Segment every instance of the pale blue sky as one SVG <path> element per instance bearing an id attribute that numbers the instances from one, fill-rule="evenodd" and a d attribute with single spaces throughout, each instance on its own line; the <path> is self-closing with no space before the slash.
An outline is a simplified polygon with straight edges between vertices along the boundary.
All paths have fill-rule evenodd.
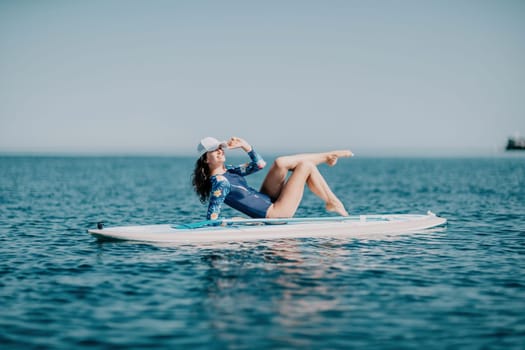
<path id="1" fill-rule="evenodd" d="M 459 154 L 495 152 L 503 148 L 507 137 L 517 133 L 525 136 L 525 1 L 492 0 L 413 1 L 43 1 L 0 0 L 0 152 L 193 154 L 198 139 L 207 135 L 223 138 L 233 135 L 244 137 L 263 152 L 319 151 L 334 148 L 350 148 L 358 154 Z"/>

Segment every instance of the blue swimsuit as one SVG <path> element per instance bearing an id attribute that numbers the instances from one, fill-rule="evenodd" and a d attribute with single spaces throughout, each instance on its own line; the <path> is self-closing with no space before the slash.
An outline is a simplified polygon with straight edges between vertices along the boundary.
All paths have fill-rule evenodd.
<path id="1" fill-rule="evenodd" d="M 250 162 L 236 167 L 228 165 L 224 174 L 215 175 L 211 177 L 212 185 L 207 215 L 207 220 L 215 220 L 219 218 L 221 207 L 223 202 L 235 209 L 253 218 L 262 218 L 266 217 L 266 212 L 272 203 L 270 197 L 254 189 L 248 185 L 244 177 L 258 171 L 265 167 L 266 163 L 259 154 L 252 149 L 248 154 L 251 160 Z"/>

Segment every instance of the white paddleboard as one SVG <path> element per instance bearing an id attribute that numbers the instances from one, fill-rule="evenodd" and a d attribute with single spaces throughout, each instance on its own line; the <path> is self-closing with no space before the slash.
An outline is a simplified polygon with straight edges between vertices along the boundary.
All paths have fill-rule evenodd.
<path id="1" fill-rule="evenodd" d="M 144 242 L 175 243 L 188 244 L 206 242 L 232 242 L 294 238 L 335 237 L 366 238 L 378 234 L 401 234 L 413 232 L 418 232 L 444 225 L 447 220 L 429 212 L 425 215 L 419 214 L 356 215 L 347 217 L 273 219 L 222 220 L 220 225 L 211 227 L 209 221 L 195 223 L 174 225 L 164 224 L 158 225 L 126 226 L 91 229 L 87 232 L 100 239 L 127 240 Z"/>

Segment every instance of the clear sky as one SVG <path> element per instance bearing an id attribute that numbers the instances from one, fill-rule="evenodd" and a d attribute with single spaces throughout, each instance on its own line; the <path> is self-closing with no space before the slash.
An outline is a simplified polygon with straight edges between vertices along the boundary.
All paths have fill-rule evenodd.
<path id="1" fill-rule="evenodd" d="M 453 154 L 494 152 L 504 147 L 507 137 L 518 133 L 525 136 L 525 1 L 521 0 L 307 1 L 206 1 L 194 0 L 110 1 L 0 0 L 0 152 L 193 154 L 198 139 L 208 135 L 224 138 L 234 135 L 244 137 L 260 150 L 269 152 L 318 151 L 334 148 L 351 148 L 356 154 Z"/>

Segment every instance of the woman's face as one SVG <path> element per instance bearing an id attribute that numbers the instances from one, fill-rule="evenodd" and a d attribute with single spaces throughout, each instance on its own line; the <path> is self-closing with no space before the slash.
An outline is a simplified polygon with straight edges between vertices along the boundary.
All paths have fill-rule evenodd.
<path id="1" fill-rule="evenodd" d="M 224 150 L 220 147 L 219 148 L 213 151 L 207 152 L 207 156 L 206 158 L 208 165 L 212 168 L 223 164 L 225 160 L 225 154 Z"/>

